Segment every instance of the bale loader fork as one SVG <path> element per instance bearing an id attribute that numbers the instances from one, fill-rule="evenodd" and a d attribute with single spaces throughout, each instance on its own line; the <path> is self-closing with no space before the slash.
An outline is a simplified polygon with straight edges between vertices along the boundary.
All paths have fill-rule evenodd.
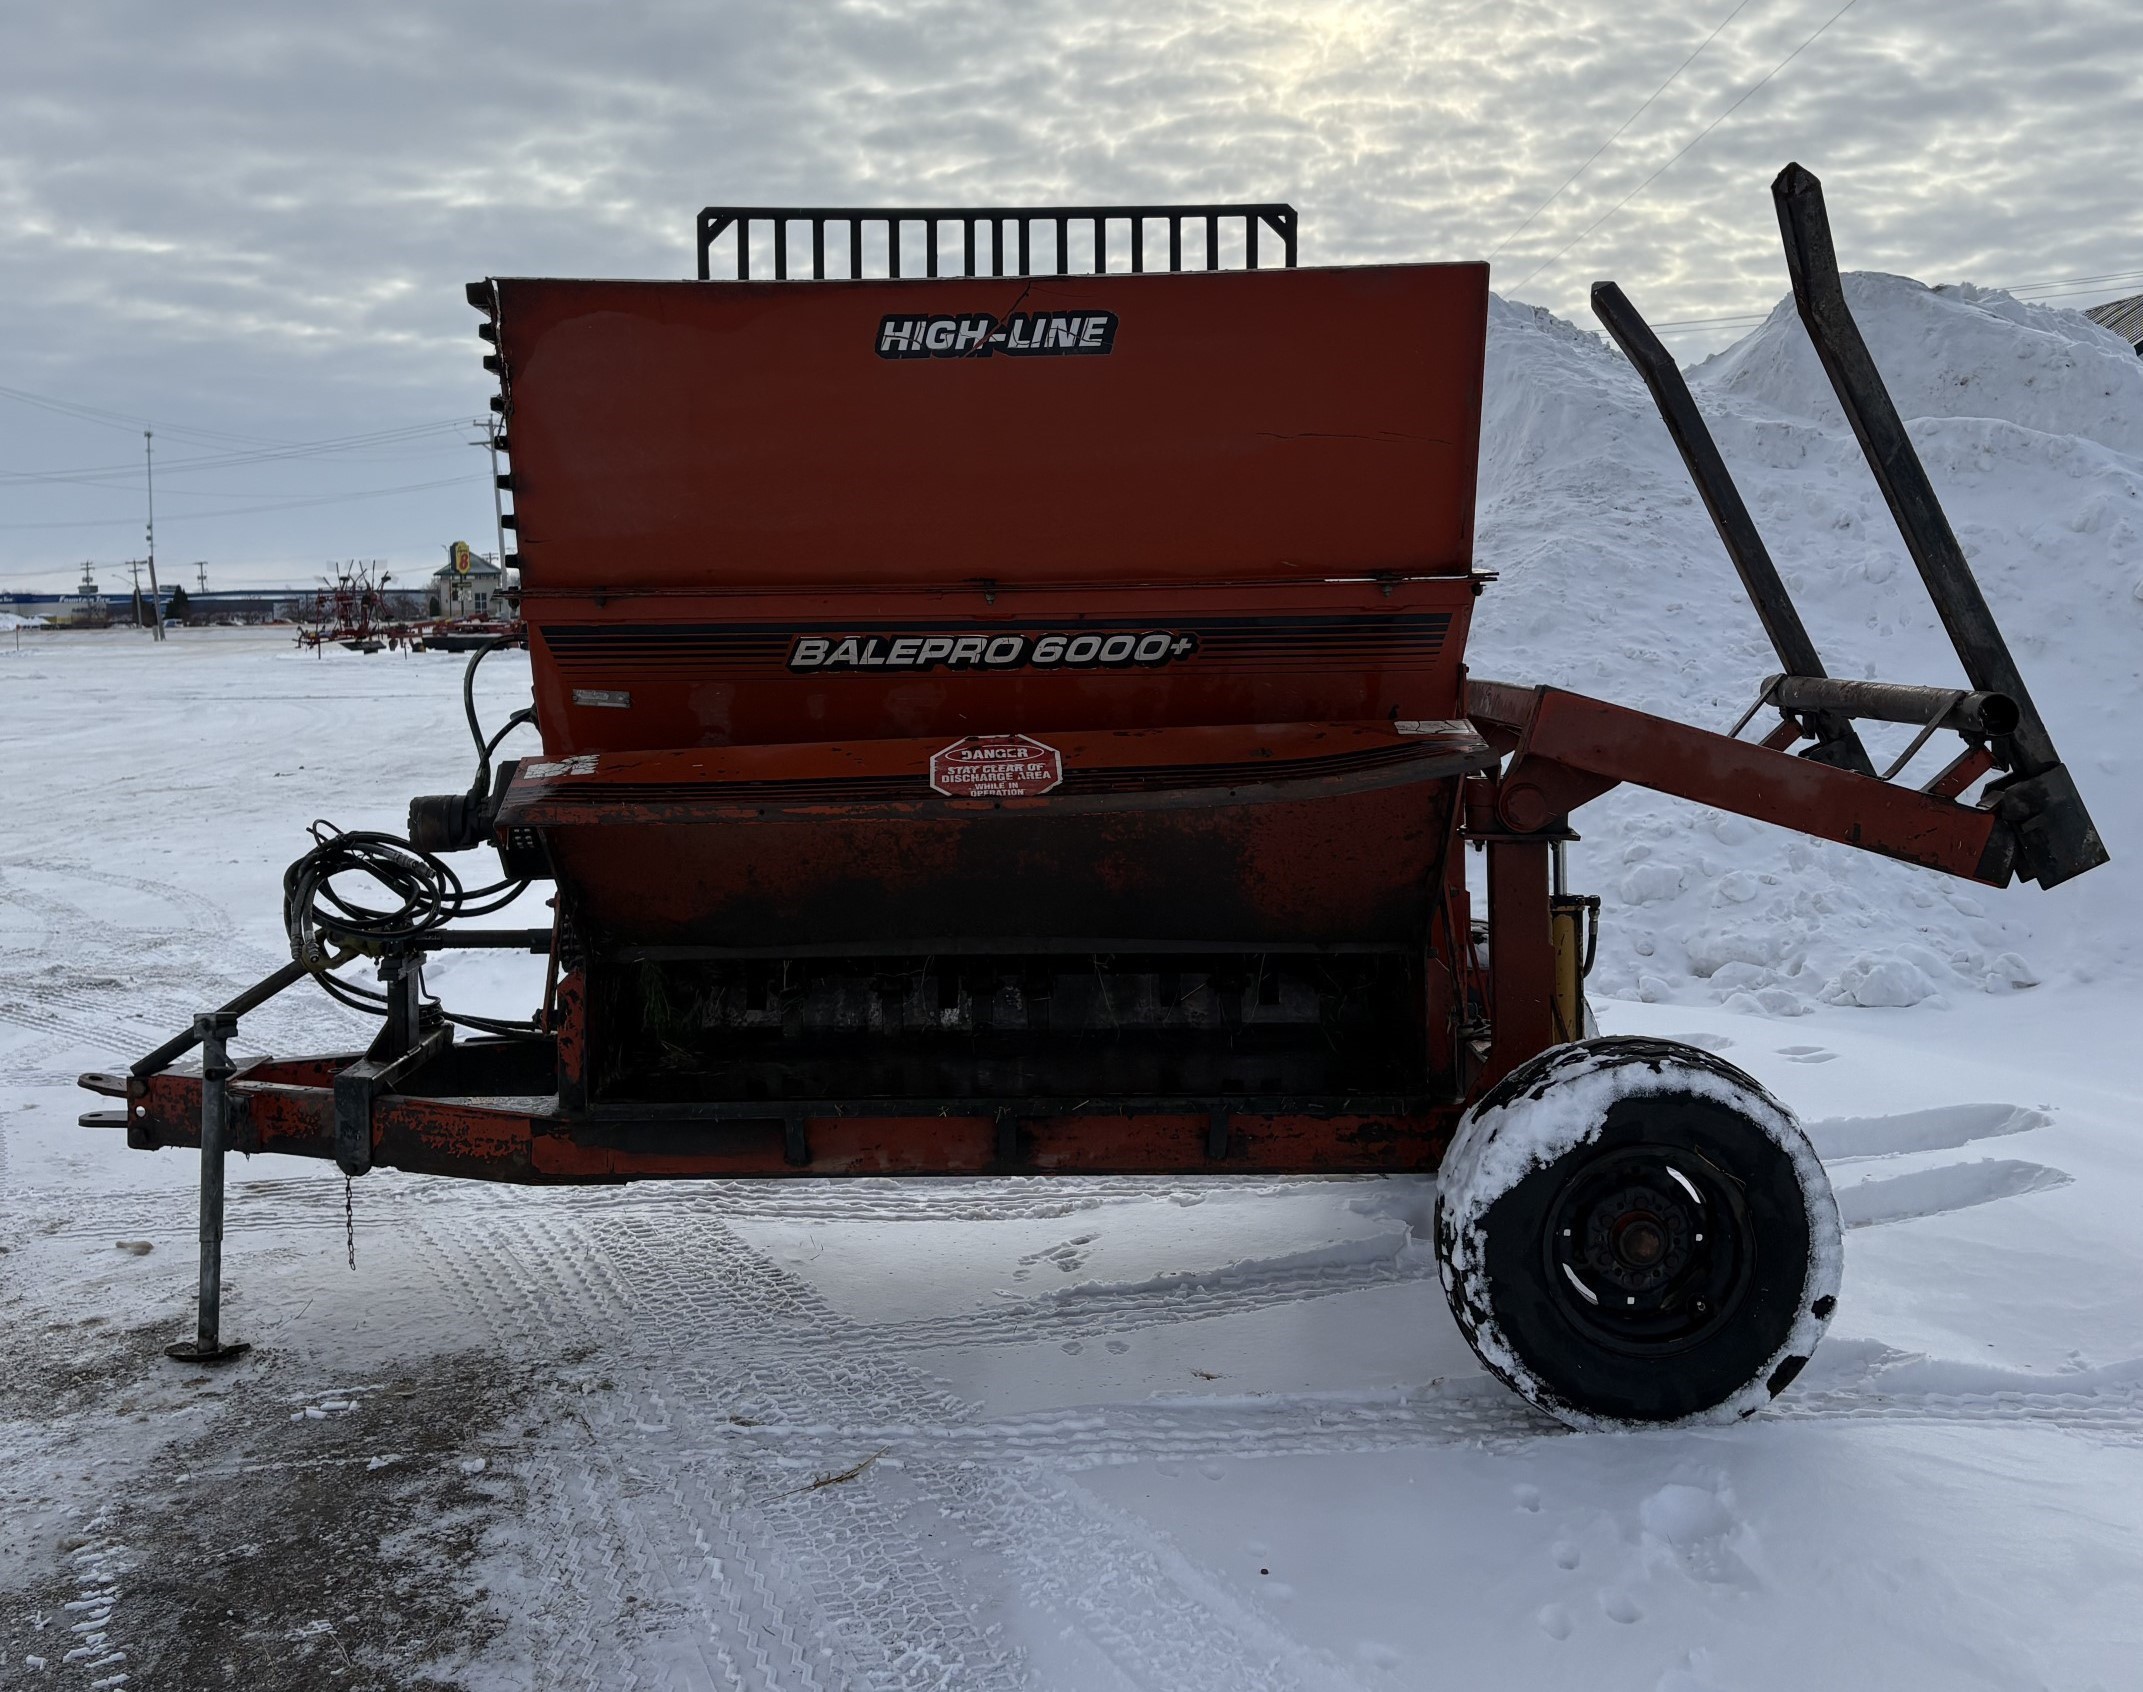
<path id="1" fill-rule="evenodd" d="M 1999 887 L 2016 875 L 2050 888 L 2107 860 L 2105 848 L 2008 649 L 1845 300 L 1819 180 L 1799 164 L 1788 164 L 1772 188 L 1798 312 L 1969 680 L 1968 690 L 1830 678 L 1676 364 L 1617 284 L 1603 280 L 1591 292 L 1596 313 L 1645 382 L 1782 665 L 1727 737 L 1554 690 L 1474 682 L 1468 712 L 1514 756 L 1501 781 L 1497 806 L 1507 827 L 1519 816 L 1547 819 L 1623 780 Z M 1915 725 L 1922 731 L 1879 778 L 1854 725 L 1860 719 Z M 1937 728 L 1958 733 L 1964 749 L 1916 792 L 1893 784 Z M 1735 737 L 1765 707 L 1778 709 L 1782 721 L 1759 746 L 1744 745 Z M 1991 771 L 1999 772 L 1976 805 L 1959 804 L 1959 796 Z M 1793 759 L 1780 755 L 1801 738 L 1813 741 Z"/>

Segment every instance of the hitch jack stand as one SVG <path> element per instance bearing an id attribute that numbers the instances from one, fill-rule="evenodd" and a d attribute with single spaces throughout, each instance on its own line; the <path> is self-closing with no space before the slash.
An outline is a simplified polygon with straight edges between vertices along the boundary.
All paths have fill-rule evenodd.
<path id="1" fill-rule="evenodd" d="M 252 1349 L 248 1343 L 225 1343 L 220 1336 L 220 1310 L 225 1151 L 228 1126 L 228 1081 L 234 1071 L 227 1052 L 227 1042 L 237 1029 L 237 1017 L 226 1010 L 196 1016 L 192 1030 L 203 1049 L 200 1139 L 201 1152 L 197 1337 L 168 1346 L 165 1355 L 180 1360 L 206 1364 L 226 1361 Z"/>

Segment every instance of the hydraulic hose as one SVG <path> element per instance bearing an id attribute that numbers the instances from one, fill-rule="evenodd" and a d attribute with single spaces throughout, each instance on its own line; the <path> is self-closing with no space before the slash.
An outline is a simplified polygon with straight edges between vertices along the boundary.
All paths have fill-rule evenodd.
<path id="1" fill-rule="evenodd" d="M 354 956 L 379 957 L 422 949 L 424 940 L 455 921 L 497 913 L 529 886 L 527 878 L 511 878 L 469 889 L 444 858 L 401 837 L 373 831 L 345 831 L 322 819 L 311 824 L 312 847 L 290 865 L 284 877 L 283 916 L 293 960 L 311 973 L 328 995 L 353 1008 L 384 1015 L 388 1002 L 384 992 L 342 979 L 332 972 Z M 493 755 L 508 733 L 535 718 L 531 707 L 516 711 L 487 739 L 475 709 L 474 686 L 477 667 L 488 654 L 526 638 L 511 632 L 477 647 L 464 670 L 463 703 L 478 762 L 469 800 L 480 806 L 489 795 Z M 533 1035 L 535 1026 L 438 1009 L 448 1022 L 501 1035 Z"/>

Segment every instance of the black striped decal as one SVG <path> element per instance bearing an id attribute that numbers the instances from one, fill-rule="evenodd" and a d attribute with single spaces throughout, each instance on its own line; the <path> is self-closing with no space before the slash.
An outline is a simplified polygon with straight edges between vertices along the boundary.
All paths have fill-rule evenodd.
<path id="1" fill-rule="evenodd" d="M 1265 616 L 1071 620 L 951 625 L 944 620 L 868 623 L 868 633 L 890 640 L 905 635 L 1069 632 L 1102 634 L 1168 628 L 1197 636 L 1198 652 L 1184 662 L 1192 671 L 1251 669 L 1272 672 L 1434 669 L 1443 653 L 1453 615 L 1446 611 L 1279 617 Z M 800 624 L 659 624 L 537 625 L 541 640 L 562 673 L 577 679 L 595 677 L 704 679 L 711 671 L 788 676 L 787 659 L 798 636 L 843 636 L 863 632 L 857 622 Z M 1113 673 L 1067 667 L 1015 672 L 1038 675 Z M 869 673 L 843 669 L 842 677 Z"/>

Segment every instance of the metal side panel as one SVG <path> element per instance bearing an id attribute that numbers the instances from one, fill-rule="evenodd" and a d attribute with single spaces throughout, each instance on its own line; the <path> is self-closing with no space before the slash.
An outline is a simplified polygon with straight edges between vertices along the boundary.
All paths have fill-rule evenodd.
<path id="1" fill-rule="evenodd" d="M 1331 944 L 1424 942 L 1460 777 L 1492 761 L 1469 724 L 1388 726 L 1344 724 L 1027 738 L 1055 758 L 1062 777 L 1029 796 L 963 800 L 932 790 L 935 742 L 882 742 L 592 757 L 522 764 L 499 824 L 541 833 L 576 923 L 603 947 L 640 944 L 786 950 L 824 944 L 921 951 L 964 940 L 1027 942 L 1134 939 L 1150 948 L 1195 941 Z"/>

